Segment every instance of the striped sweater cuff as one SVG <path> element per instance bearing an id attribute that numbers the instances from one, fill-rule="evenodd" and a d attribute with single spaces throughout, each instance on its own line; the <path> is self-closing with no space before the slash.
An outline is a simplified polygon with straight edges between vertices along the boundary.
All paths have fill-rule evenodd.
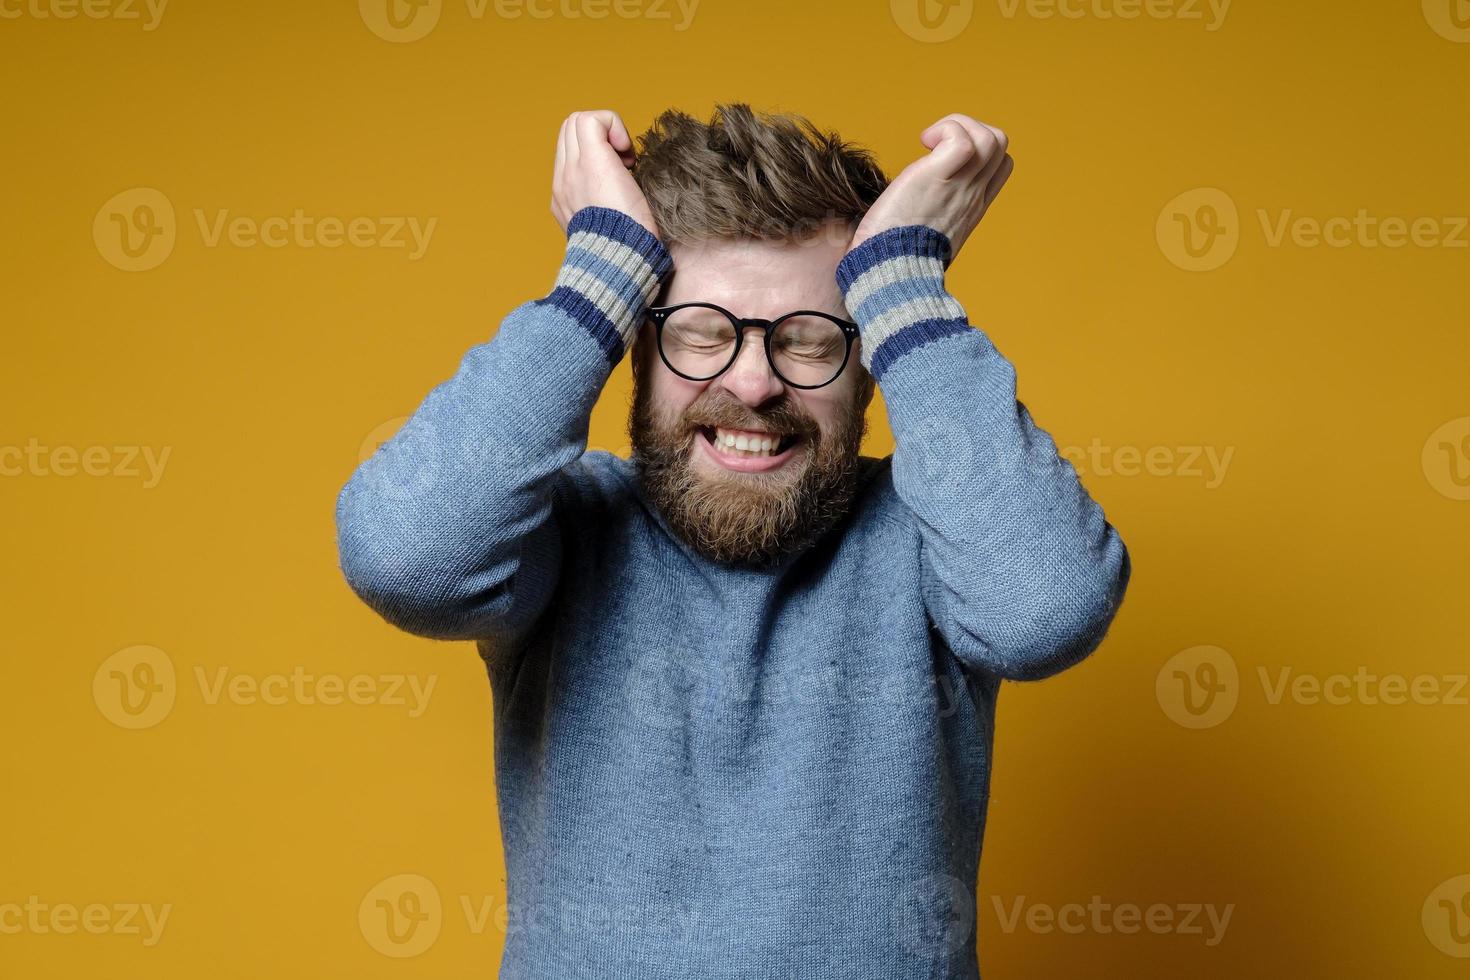
<path id="1" fill-rule="evenodd" d="M 877 381 L 903 355 L 930 342 L 970 328 L 964 308 L 944 289 L 944 273 L 952 258 L 951 244 L 945 235 L 922 224 L 889 229 L 867 240 L 845 256 L 836 272 L 847 308 L 859 325 L 862 337 L 861 360 Z"/>
<path id="2" fill-rule="evenodd" d="M 596 206 L 580 209 L 569 222 L 567 247 L 564 262 L 551 293 L 540 302 L 560 308 L 570 314 L 592 335 L 612 363 L 617 364 L 632 341 L 648 307 L 672 272 L 673 263 L 663 245 L 649 230 L 621 211 Z"/>

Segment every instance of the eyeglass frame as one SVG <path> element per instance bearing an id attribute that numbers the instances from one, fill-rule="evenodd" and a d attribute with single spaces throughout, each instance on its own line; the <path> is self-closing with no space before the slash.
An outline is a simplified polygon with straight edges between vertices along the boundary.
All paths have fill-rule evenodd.
<path id="1" fill-rule="evenodd" d="M 712 381 L 728 371 L 738 360 L 747 328 L 761 328 L 764 332 L 763 346 L 767 361 L 773 373 L 785 384 L 801 390 L 816 390 L 831 384 L 841 376 L 850 360 L 853 342 L 861 338 L 858 323 L 821 311 L 799 310 L 784 314 L 774 319 L 736 317 L 734 313 L 715 304 L 704 302 L 687 302 L 670 306 L 649 308 L 645 313 L 653 323 L 656 331 L 656 343 L 661 361 L 673 373 L 686 380 L 698 382 Z M 797 316 L 816 316 L 834 323 L 841 329 L 845 340 L 844 357 L 831 378 L 817 385 L 805 385 L 790 381 L 777 366 L 771 348 L 771 339 L 776 328 L 782 323 Z M 664 328 L 671 314 L 687 308 L 700 308 L 713 310 L 724 315 L 735 328 L 734 348 L 726 365 L 709 377 L 696 377 L 686 374 L 675 367 L 664 352 L 662 341 Z"/>

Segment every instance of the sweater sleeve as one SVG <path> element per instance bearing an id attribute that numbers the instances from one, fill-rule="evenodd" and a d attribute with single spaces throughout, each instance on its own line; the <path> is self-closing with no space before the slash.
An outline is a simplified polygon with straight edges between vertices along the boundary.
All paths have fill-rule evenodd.
<path id="1" fill-rule="evenodd" d="M 565 259 L 550 295 L 510 312 L 492 340 L 468 350 L 455 376 L 434 388 L 399 432 L 359 467 L 339 495 L 336 511 L 341 568 L 350 587 L 385 619 L 406 631 L 441 639 L 475 639 L 515 632 L 530 624 L 544 609 L 558 578 L 561 536 L 554 505 L 572 494 L 571 472 L 585 451 L 591 411 L 612 369 L 634 337 L 646 310 L 672 271 L 671 259 L 656 237 L 630 217 L 608 208 L 585 208 L 571 219 Z"/>
<path id="2" fill-rule="evenodd" d="M 915 518 L 921 540 L 925 601 L 932 621 L 956 656 L 973 667 L 1010 679 L 1040 679 L 1076 663 L 1099 645 L 1125 593 L 1131 566 L 1125 544 L 1080 483 L 1075 470 L 1017 400 L 1015 371 L 982 330 L 972 328 L 961 305 L 945 289 L 944 274 L 952 255 L 947 237 L 925 226 L 906 226 L 875 235 L 846 256 L 838 268 L 838 282 L 862 335 L 862 358 L 882 390 L 896 444 L 892 465 L 896 493 Z"/>

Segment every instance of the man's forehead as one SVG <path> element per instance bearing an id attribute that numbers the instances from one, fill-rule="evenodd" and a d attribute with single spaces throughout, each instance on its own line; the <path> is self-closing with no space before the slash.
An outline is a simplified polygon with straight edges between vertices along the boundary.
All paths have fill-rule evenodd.
<path id="1" fill-rule="evenodd" d="M 846 315 L 834 273 L 847 249 L 851 229 L 844 225 L 824 228 L 820 233 L 797 239 L 713 239 L 676 243 L 669 248 L 676 268 L 663 301 L 668 305 L 699 300 L 724 306 L 745 317 L 772 317 L 801 308 Z"/>

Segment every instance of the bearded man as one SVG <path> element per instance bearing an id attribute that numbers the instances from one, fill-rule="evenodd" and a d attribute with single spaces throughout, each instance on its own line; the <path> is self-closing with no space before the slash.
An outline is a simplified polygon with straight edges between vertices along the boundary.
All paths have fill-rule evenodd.
<path id="1" fill-rule="evenodd" d="M 945 270 L 1004 186 L 1013 166 L 1005 134 L 966 115 L 947 115 L 920 135 L 927 152 L 889 183 L 869 154 L 801 119 L 723 105 L 708 123 L 670 110 L 635 144 L 615 112 L 576 112 L 562 124 L 555 155 L 552 212 L 570 237 L 552 292 L 515 310 L 344 487 L 337 509 L 342 569 L 353 590 L 392 624 L 425 637 L 477 641 L 493 693 L 495 770 L 509 894 L 502 978 L 976 978 L 974 895 L 988 791 L 994 711 L 1000 681 L 1041 679 L 1074 664 L 1098 646 L 1122 599 L 1131 567 L 1122 541 L 1016 396 L 1015 371 L 945 287 Z M 635 366 L 630 460 L 586 449 L 589 416 L 610 373 L 626 352 Z M 879 387 L 898 449 L 886 460 L 860 457 L 865 413 Z"/>

